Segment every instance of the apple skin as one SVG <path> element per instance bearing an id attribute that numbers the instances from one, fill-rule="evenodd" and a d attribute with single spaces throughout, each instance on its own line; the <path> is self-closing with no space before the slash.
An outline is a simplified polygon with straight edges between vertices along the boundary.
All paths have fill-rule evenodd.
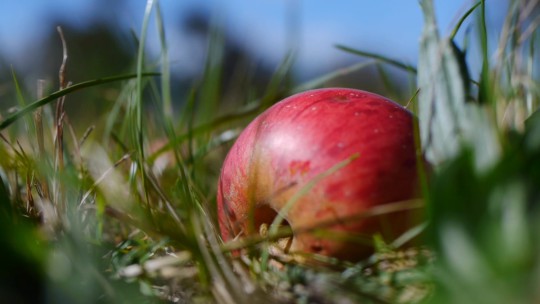
<path id="1" fill-rule="evenodd" d="M 402 233 L 417 220 L 415 212 L 405 211 L 374 217 L 346 219 L 360 215 L 373 207 L 418 197 L 417 159 L 414 136 L 416 120 L 413 114 L 400 105 L 379 95 L 359 90 L 340 88 L 328 88 L 308 91 L 291 96 L 277 103 L 253 120 L 240 135 L 227 155 L 222 168 L 218 186 L 217 200 L 218 218 L 223 241 L 259 233 L 259 226 L 264 223 L 270 224 L 275 216 L 291 197 L 315 177 L 326 172 L 335 165 L 348 159 L 350 163 L 322 179 L 296 202 L 286 215 L 286 220 L 294 234 L 291 248 L 292 252 L 313 253 L 354 261 L 364 258 L 373 251 L 372 236 L 377 233 L 390 240 Z M 324 227 L 324 233 L 313 231 L 295 233 L 306 228 L 329 222 L 336 224 Z"/>

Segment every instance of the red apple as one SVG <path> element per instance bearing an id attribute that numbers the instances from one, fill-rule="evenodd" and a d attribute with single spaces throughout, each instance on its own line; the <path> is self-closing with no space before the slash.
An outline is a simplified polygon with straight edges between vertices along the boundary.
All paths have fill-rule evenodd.
<path id="1" fill-rule="evenodd" d="M 290 208 L 284 217 L 294 233 L 291 251 L 320 254 L 350 260 L 357 260 L 372 252 L 372 237 L 376 232 L 387 238 L 394 238 L 411 226 L 411 212 L 402 212 L 373 217 L 362 217 L 370 208 L 384 204 L 411 199 L 417 196 L 418 184 L 414 133 L 416 121 L 413 114 L 397 103 L 378 95 L 364 91 L 341 88 L 332 88 L 308 91 L 291 96 L 274 105 L 251 122 L 241 134 L 226 157 L 221 172 L 217 194 L 219 225 L 224 241 L 257 233 L 263 223 L 270 224 L 276 215 L 298 191 L 307 191 Z M 315 178 L 323 176 L 330 168 L 344 162 L 344 167 L 323 177 L 311 187 L 305 185 Z M 309 229 L 321 224 L 320 230 Z"/>

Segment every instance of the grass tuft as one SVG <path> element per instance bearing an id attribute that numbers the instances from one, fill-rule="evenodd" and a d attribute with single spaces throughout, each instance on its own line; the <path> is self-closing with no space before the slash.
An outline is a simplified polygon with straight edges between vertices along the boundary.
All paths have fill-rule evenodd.
<path id="1" fill-rule="evenodd" d="M 338 49 L 370 59 L 300 83 L 293 78 L 294 50 L 286 56 L 261 88 L 244 87 L 254 79 L 233 81 L 226 68 L 226 38 L 218 21 L 213 25 L 208 41 L 207 60 L 203 76 L 189 81 L 189 88 L 179 95 L 174 90 L 175 80 L 170 71 L 169 52 L 163 13 L 158 0 L 147 0 L 140 35 L 133 33 L 138 48 L 133 67 L 135 72 L 70 84 L 67 40 L 60 31 L 64 59 L 59 67 L 59 88 L 51 92 L 44 81 L 38 82 L 38 99 L 28 103 L 15 71 L 10 71 L 17 108 L 0 120 L 0 232 L 0 259 L 4 271 L 0 272 L 0 297 L 7 302 L 145 303 L 149 302 L 200 303 L 539 303 L 540 266 L 540 191 L 537 186 L 540 179 L 540 88 L 538 84 L 538 16 L 531 2 L 512 1 L 497 40 L 489 40 L 486 12 L 491 2 L 478 1 L 460 17 L 447 38 L 438 33 L 432 0 L 421 0 L 425 22 L 417 68 L 386 56 L 337 45 Z M 320 256 L 309 256 L 315 263 L 305 263 L 279 246 L 279 239 L 290 238 L 294 232 L 280 224 L 295 201 L 322 180 L 362 156 L 354 155 L 317 177 L 296 194 L 269 227 L 262 227 L 260 233 L 224 243 L 220 237 L 216 212 L 216 187 L 219 169 L 228 149 L 247 122 L 282 98 L 301 91 L 323 87 L 375 63 L 387 93 L 409 101 L 407 106 L 418 115 L 419 127 L 417 139 L 419 160 L 426 156 L 430 164 L 419 162 L 430 171 L 422 176 L 424 199 L 381 205 L 343 221 L 355 221 L 388 213 L 421 208 L 426 210 L 426 220 L 387 245 L 377 236 L 338 234 L 329 237 L 352 239 L 375 247 L 373 256 L 356 263 Z M 114 86 L 119 92 L 112 106 L 86 126 L 63 107 L 75 102 L 73 93 Z M 384 64 L 408 72 L 412 96 L 402 96 Z M 148 32 L 153 30 L 153 17 L 161 48 L 160 56 L 153 63 L 145 51 Z M 477 34 L 465 34 L 465 44 L 454 41 L 465 20 L 476 12 L 479 17 L 470 21 L 478 28 Z M 294 234 L 310 232 L 329 238 L 326 228 L 335 221 L 301 228 Z M 471 71 L 467 63 L 477 56 L 481 57 L 481 71 Z M 413 239 L 418 243 L 405 247 Z"/>

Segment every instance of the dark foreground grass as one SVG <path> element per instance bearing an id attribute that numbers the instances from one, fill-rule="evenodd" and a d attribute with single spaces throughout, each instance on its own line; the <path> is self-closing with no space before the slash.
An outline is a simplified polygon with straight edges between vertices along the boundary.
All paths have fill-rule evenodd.
<path id="1" fill-rule="evenodd" d="M 225 107 L 221 102 L 223 69 L 222 41 L 218 30 L 213 35 L 205 76 L 196 82 L 179 109 L 173 109 L 167 48 L 159 2 L 148 1 L 136 64 L 136 73 L 71 84 L 67 83 L 64 67 L 60 67 L 60 89 L 28 105 L 13 75 L 20 109 L 1 120 L 0 169 L 0 297 L 6 303 L 148 303 L 154 302 L 209 303 L 533 303 L 540 301 L 540 205 L 540 134 L 537 17 L 530 1 L 511 1 L 506 21 L 497 41 L 488 41 L 484 1 L 471 5 L 448 38 L 437 31 L 431 0 L 422 0 L 425 22 L 417 68 L 389 58 L 339 45 L 340 49 L 372 59 L 301 84 L 290 84 L 292 56 L 285 58 L 262 92 L 248 88 Z M 434 171 L 424 178 L 424 202 L 410 202 L 410 208 L 421 204 L 426 210 L 425 222 L 394 241 L 373 237 L 375 255 L 355 264 L 324 257 L 310 257 L 319 263 L 303 264 L 293 256 L 282 252 L 272 241 L 292 234 L 275 226 L 252 238 L 222 243 L 216 223 L 215 198 L 217 174 L 227 149 L 247 122 L 275 102 L 292 93 L 318 87 L 377 62 L 385 79 L 384 65 L 400 68 L 416 78 L 413 96 L 402 96 L 420 119 L 419 142 Z M 106 85 L 122 86 L 122 91 L 111 112 L 95 119 L 96 125 L 72 127 L 78 117 L 68 117 L 63 107 L 75 90 Z M 145 61 L 144 46 L 151 13 L 155 15 L 163 49 L 158 63 Z M 469 74 L 465 59 L 477 39 L 483 63 L 479 75 Z M 471 24 L 479 30 L 465 34 L 467 44 L 454 41 L 464 20 L 476 17 Z M 401 247 L 410 238 L 418 239 L 415 247 Z M 245 248 L 248 254 L 235 257 L 230 251 Z M 371 213 L 392 211 L 391 205 Z M 498 45 L 493 51 L 487 44 Z"/>

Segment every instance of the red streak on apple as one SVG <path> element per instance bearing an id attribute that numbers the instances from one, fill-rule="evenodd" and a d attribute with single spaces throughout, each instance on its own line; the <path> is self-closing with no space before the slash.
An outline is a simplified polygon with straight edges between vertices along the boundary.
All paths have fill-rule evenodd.
<path id="1" fill-rule="evenodd" d="M 411 199 L 417 196 L 418 185 L 414 133 L 416 120 L 410 112 L 400 105 L 381 96 L 364 91 L 340 88 L 331 88 L 308 91 L 291 96 L 274 105 L 251 122 L 241 134 L 229 152 L 222 167 L 217 196 L 219 221 L 222 237 L 226 241 L 239 237 L 258 233 L 260 224 L 270 224 L 278 211 L 282 209 L 295 193 L 304 190 L 307 183 L 337 164 L 357 155 L 349 164 L 322 179 L 296 202 L 286 215 L 286 219 L 294 234 L 291 250 L 307 253 L 315 253 L 350 260 L 359 260 L 372 251 L 372 234 L 378 233 L 388 238 L 394 238 L 411 226 L 412 217 L 409 211 L 374 217 L 361 218 L 362 214 L 374 206 Z M 314 227 L 324 223 L 334 223 L 319 230 L 304 231 L 308 227 Z"/>

